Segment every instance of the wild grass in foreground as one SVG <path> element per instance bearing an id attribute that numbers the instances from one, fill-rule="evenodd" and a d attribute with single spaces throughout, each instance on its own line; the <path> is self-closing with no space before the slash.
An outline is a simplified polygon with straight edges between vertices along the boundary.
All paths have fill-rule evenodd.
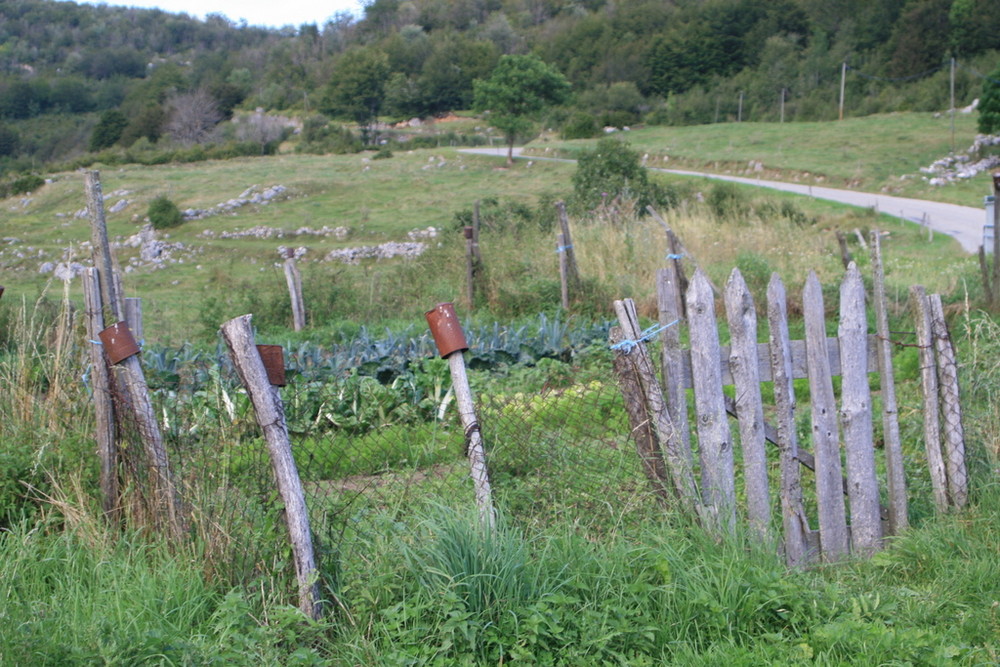
<path id="1" fill-rule="evenodd" d="M 967 514 L 934 520 L 900 538 L 871 561 L 827 566 L 813 571 L 789 572 L 773 552 L 736 535 L 718 541 L 696 531 L 659 524 L 636 534 L 613 532 L 597 543 L 567 527 L 529 535 L 505 523 L 494 535 L 483 532 L 473 514 L 439 507 L 408 519 L 356 551 L 368 555 L 339 591 L 341 608 L 321 624 L 307 621 L 295 609 L 247 592 L 221 589 L 205 582 L 195 552 L 175 553 L 166 546 L 135 535 L 112 535 L 93 523 L 88 530 L 62 528 L 52 521 L 18 525 L 0 535 L 0 615 L 6 631 L 0 635 L 0 660 L 6 664 L 368 664 L 487 665 L 519 660 L 534 664 L 644 664 L 979 665 L 996 663 L 1000 591 L 1000 488 L 982 490 Z"/>

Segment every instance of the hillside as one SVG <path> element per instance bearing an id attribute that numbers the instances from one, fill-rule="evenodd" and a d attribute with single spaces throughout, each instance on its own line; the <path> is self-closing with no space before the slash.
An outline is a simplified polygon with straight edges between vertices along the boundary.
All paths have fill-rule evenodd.
<path id="1" fill-rule="evenodd" d="M 988 0 L 862 0 L 761 2 L 757 0 L 588 2 L 497 0 L 378 0 L 368 5 L 361 20 L 344 15 L 326 24 L 271 31 L 235 24 L 217 15 L 201 21 L 160 11 L 92 6 L 52 0 L 13 0 L 0 4 L 0 173 L 78 166 L 121 155 L 129 148 L 158 154 L 158 161 L 176 160 L 178 149 L 225 145 L 216 156 L 272 153 L 283 134 L 311 119 L 314 136 L 330 119 L 350 125 L 433 116 L 471 107 L 474 80 L 488 76 L 502 55 L 533 53 L 565 75 L 574 88 L 572 102 L 549 112 L 543 123 L 567 136 L 589 136 L 606 126 L 829 120 L 837 117 L 842 73 L 845 86 L 844 112 L 848 117 L 895 111 L 941 111 L 949 108 L 952 81 L 957 106 L 968 106 L 989 85 L 1000 47 L 1000 19 Z M 270 123 L 228 124 L 257 109 L 282 118 Z M 314 151 L 358 150 L 357 142 L 312 142 Z M 357 98 L 359 85 L 370 88 L 370 102 L 362 109 L 344 101 Z"/>

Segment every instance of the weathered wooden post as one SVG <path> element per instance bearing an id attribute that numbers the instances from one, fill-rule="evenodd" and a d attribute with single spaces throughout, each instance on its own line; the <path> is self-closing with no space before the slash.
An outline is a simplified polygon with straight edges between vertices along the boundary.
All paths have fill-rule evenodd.
<path id="1" fill-rule="evenodd" d="M 870 247 L 874 275 L 873 286 L 873 298 L 875 311 L 882 409 L 884 442 L 888 496 L 888 533 L 895 535 L 908 529 L 908 506 L 901 440 L 898 419 L 898 410 L 892 360 L 892 344 L 890 340 L 884 272 L 881 249 L 881 236 L 877 229 L 870 233 Z"/>
<path id="2" fill-rule="evenodd" d="M 846 511 L 843 495 L 842 468 L 839 447 L 839 433 L 831 367 L 826 344 L 825 319 L 821 286 L 815 272 L 810 271 L 803 292 L 807 361 L 811 402 L 812 430 L 815 460 L 816 490 L 823 559 L 834 562 L 849 552 Z"/>
<path id="3" fill-rule="evenodd" d="M 612 326 L 609 332 L 609 342 L 612 349 L 616 350 L 613 365 L 624 401 L 631 428 L 631 432 L 642 467 L 643 471 L 649 480 L 657 500 L 665 507 L 669 506 L 669 500 L 671 495 L 669 478 L 659 441 L 650 419 L 637 368 L 629 352 L 619 346 L 625 339 L 621 326 Z"/>
<path id="4" fill-rule="evenodd" d="M 852 261 L 840 290 L 840 319 L 838 334 L 841 362 L 842 390 L 840 411 L 845 446 L 851 521 L 851 545 L 854 554 L 868 556 L 881 549 L 882 539 L 878 482 L 876 476 L 872 422 L 871 390 L 868 377 L 867 324 L 863 281 L 856 265 Z"/>
<path id="5" fill-rule="evenodd" d="M 469 460 L 476 501 L 482 524 L 491 531 L 496 523 L 485 453 L 472 395 L 467 376 L 463 352 L 469 348 L 452 303 L 442 303 L 424 313 L 441 356 L 448 360 L 457 404 L 466 440 L 466 454 Z"/>
<path id="6" fill-rule="evenodd" d="M 301 274 L 296 264 L 296 260 L 292 255 L 286 258 L 284 265 L 284 271 L 290 296 L 293 318 L 293 327 L 294 331 L 302 331 L 305 327 L 305 311 L 302 290 L 302 283 Z"/>
<path id="7" fill-rule="evenodd" d="M 928 297 L 923 286 L 913 285 L 910 290 L 915 316 L 917 339 L 917 344 L 920 354 L 921 388 L 924 402 L 923 409 L 923 423 L 925 443 L 925 449 L 936 509 L 940 513 L 946 512 L 949 506 L 947 474 L 941 444 L 939 391 L 931 322 L 932 318 Z"/>
<path id="8" fill-rule="evenodd" d="M 996 172 L 992 176 L 994 195 L 993 218 L 993 261 L 992 288 L 990 292 L 992 299 L 1000 299 L 1000 172 Z M 995 307 L 997 304 L 996 300 L 991 300 L 990 305 Z"/>
<path id="9" fill-rule="evenodd" d="M 566 245 L 565 235 L 561 233 L 557 235 L 557 252 L 559 260 L 559 268 L 561 288 L 561 305 L 564 310 L 568 310 L 570 305 L 569 296 L 570 292 L 569 285 L 569 264 Z"/>
<path id="10" fill-rule="evenodd" d="M 931 327 L 937 362 L 938 383 L 940 391 L 941 413 L 944 443 L 944 461 L 948 479 L 948 490 L 951 503 L 958 508 L 964 507 L 968 500 L 968 477 L 965 459 L 964 428 L 962 422 L 959 389 L 957 359 L 947 328 L 940 294 L 933 294 L 928 297 L 931 314 Z"/>
<path id="11" fill-rule="evenodd" d="M 282 502 L 291 545 L 298 586 L 300 611 L 317 620 L 322 614 L 318 583 L 318 571 L 313 549 L 309 518 L 303 489 L 292 453 L 283 406 L 278 387 L 272 384 L 259 351 L 255 344 L 250 315 L 242 315 L 223 324 L 221 330 L 240 378 L 246 388 L 254 409 L 257 421 L 264 434 Z"/>
<path id="12" fill-rule="evenodd" d="M 726 412 L 722 386 L 720 348 L 713 293 L 706 275 L 700 269 L 695 272 L 686 296 L 686 303 L 691 344 L 691 365 L 697 417 L 696 424 L 701 465 L 702 499 L 712 513 L 718 528 L 734 529 L 736 518 L 733 443 Z"/>
<path id="13" fill-rule="evenodd" d="M 735 386 L 736 406 L 744 468 L 748 516 L 752 528 L 760 538 L 767 539 L 771 520 L 763 410 L 760 388 L 760 362 L 757 345 L 757 317 L 753 301 L 746 283 L 738 269 L 733 269 L 725 289 L 725 303 L 731 338 L 731 347 L 729 363 Z"/>
<path id="14" fill-rule="evenodd" d="M 771 275 L 767 291 L 768 309 L 770 362 L 773 381 L 777 428 L 777 442 L 780 454 L 780 489 L 779 494 L 782 513 L 783 541 L 786 562 L 792 567 L 804 565 L 807 560 L 810 529 L 804 509 L 799 462 L 800 457 L 796 429 L 792 355 L 787 316 L 787 292 L 777 273 Z"/>
<path id="15" fill-rule="evenodd" d="M 474 245 L 475 245 L 475 227 L 466 225 L 463 229 L 463 234 L 466 241 L 466 303 L 470 311 L 474 308 L 475 302 L 475 287 L 477 270 Z"/>
<path id="16" fill-rule="evenodd" d="M 672 487 L 682 507 L 690 516 L 701 519 L 704 511 L 699 500 L 693 469 L 693 458 L 690 448 L 685 448 L 680 434 L 670 417 L 660 384 L 656 379 L 655 371 L 645 343 L 648 338 L 654 336 L 654 332 L 645 333 L 641 331 L 633 299 L 624 299 L 612 303 L 625 339 L 619 344 L 632 357 L 646 405 L 648 415 L 664 453 Z"/>
<path id="17" fill-rule="evenodd" d="M 124 306 L 113 265 L 108 238 L 98 171 L 89 171 L 84 174 L 88 209 L 92 225 L 92 241 L 95 265 L 99 273 L 103 304 L 110 312 L 115 323 L 100 331 L 98 336 L 104 346 L 110 364 L 115 367 L 119 386 L 123 386 L 127 400 L 125 404 L 132 415 L 145 449 L 148 465 L 152 469 L 157 512 L 166 512 L 170 531 L 175 539 L 180 539 L 186 527 L 180 499 L 170 471 L 169 461 L 160 430 L 149 396 L 149 391 L 138 355 L 139 349 L 131 332 L 123 320 Z"/>
<path id="18" fill-rule="evenodd" d="M 117 434 L 114 405 L 111 395 L 109 370 L 103 348 L 98 339 L 99 332 L 105 329 L 98 269 L 88 268 L 83 271 L 82 279 L 85 308 L 87 337 L 90 343 L 88 350 L 91 367 L 91 378 L 96 419 L 96 438 L 100 469 L 100 483 L 102 499 L 102 509 L 108 519 L 116 519 L 119 497 L 117 447 L 116 442 Z"/>
<path id="19" fill-rule="evenodd" d="M 144 339 L 144 333 L 142 315 L 142 299 L 137 297 L 124 297 L 124 319 L 133 335 L 141 343 Z"/>
<path id="20" fill-rule="evenodd" d="M 569 286 L 569 291 L 571 296 L 579 291 L 580 277 L 574 250 L 572 237 L 570 231 L 568 218 L 564 202 L 560 201 L 556 205 L 558 212 L 560 227 L 562 234 L 562 238 L 560 245 L 563 250 L 560 254 L 565 256 L 567 276 L 567 282 Z"/>

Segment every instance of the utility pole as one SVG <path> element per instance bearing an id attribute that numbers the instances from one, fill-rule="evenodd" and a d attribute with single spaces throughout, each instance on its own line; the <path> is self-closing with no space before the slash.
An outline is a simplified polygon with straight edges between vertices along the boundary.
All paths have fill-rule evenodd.
<path id="1" fill-rule="evenodd" d="M 950 66 L 950 105 L 951 127 L 951 153 L 955 154 L 955 116 L 956 112 L 955 93 L 955 83 L 956 61 L 952 56 Z"/>
<path id="2" fill-rule="evenodd" d="M 785 102 L 786 88 L 782 88 L 781 92 L 780 103 L 780 122 L 784 124 L 785 116 Z"/>
<path id="3" fill-rule="evenodd" d="M 742 114 L 743 106 L 744 92 L 740 91 L 739 95 L 738 112 L 738 122 L 742 122 Z"/>
<path id="4" fill-rule="evenodd" d="M 843 121 L 844 113 L 844 105 L 845 91 L 846 73 L 847 67 L 846 62 L 842 62 L 842 72 L 840 88 L 839 113 L 839 120 Z"/>

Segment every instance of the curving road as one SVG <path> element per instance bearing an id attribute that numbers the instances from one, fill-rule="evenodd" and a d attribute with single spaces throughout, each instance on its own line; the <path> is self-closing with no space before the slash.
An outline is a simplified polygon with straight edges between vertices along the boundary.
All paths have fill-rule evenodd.
<path id="1" fill-rule="evenodd" d="M 986 220 L 985 211 L 981 208 L 878 194 L 832 188 L 681 170 L 650 168 L 650 170 L 673 174 L 723 180 L 788 192 L 865 208 L 870 208 L 924 225 L 935 231 L 949 235 L 956 239 L 967 252 L 975 253 L 983 242 L 983 226 Z M 506 157 L 506 147 L 461 149 L 461 152 Z M 521 148 L 514 147 L 514 157 L 522 159 L 574 162 L 568 159 L 521 156 Z"/>

